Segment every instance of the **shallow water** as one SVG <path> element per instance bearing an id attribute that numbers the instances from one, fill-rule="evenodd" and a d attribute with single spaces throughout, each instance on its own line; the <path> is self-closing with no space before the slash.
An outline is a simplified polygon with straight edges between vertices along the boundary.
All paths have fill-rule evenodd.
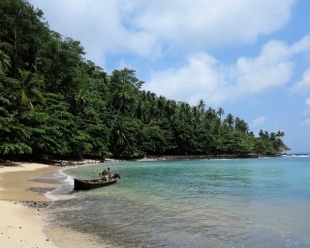
<path id="1" fill-rule="evenodd" d="M 119 163 L 99 164 L 66 169 L 62 173 L 68 175 L 67 184 L 53 192 L 50 197 L 62 199 L 52 203 L 51 210 L 55 212 L 50 217 L 50 225 L 66 227 L 84 233 L 89 233 L 111 245 L 127 247 L 310 247 L 310 219 L 309 215 L 310 205 L 310 157 L 289 157 L 231 160 L 194 160 L 172 161 L 124 162 Z M 122 178 L 116 184 L 103 188 L 86 191 L 73 191 L 73 177 L 82 178 L 96 178 L 96 172 L 108 166 L 112 172 L 120 171 Z"/>

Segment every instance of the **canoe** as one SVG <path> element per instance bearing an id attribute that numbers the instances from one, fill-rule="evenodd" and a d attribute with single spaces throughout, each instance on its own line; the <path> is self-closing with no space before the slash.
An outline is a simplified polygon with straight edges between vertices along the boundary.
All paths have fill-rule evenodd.
<path id="1" fill-rule="evenodd" d="M 113 184 L 114 184 L 117 182 L 118 178 L 113 178 L 108 181 L 104 181 L 101 179 L 78 179 L 74 178 L 74 190 L 86 190 L 103 187 L 106 186 Z"/>

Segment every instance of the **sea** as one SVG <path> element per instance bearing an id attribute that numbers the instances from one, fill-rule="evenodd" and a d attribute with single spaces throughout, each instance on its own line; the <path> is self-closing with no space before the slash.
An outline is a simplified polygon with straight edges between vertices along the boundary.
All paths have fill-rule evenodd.
<path id="1" fill-rule="evenodd" d="M 268 158 L 232 159 L 168 160 L 123 162 L 105 163 L 67 168 L 59 172 L 58 176 L 63 182 L 60 187 L 47 195 L 54 200 L 50 206 L 49 225 L 67 228 L 71 229 L 78 233 L 89 234 L 95 239 L 102 240 L 113 247 L 182 247 L 186 248 L 225 247 L 270 247 L 274 248 L 283 247 L 310 247 L 310 155 L 288 155 L 287 156 Z M 97 178 L 97 172 L 108 167 L 114 172 L 119 172 L 122 178 L 115 184 L 106 187 L 85 191 L 74 191 L 73 186 L 73 178 Z"/>

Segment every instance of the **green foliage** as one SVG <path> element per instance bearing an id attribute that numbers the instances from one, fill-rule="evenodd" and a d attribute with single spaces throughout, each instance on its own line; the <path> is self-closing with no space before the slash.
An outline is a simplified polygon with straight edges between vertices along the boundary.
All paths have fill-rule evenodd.
<path id="1" fill-rule="evenodd" d="M 205 101 L 201 99 L 195 107 L 183 102 L 177 102 L 140 89 L 144 82 L 137 78 L 134 70 L 129 69 L 115 70 L 109 75 L 91 61 L 84 59 L 85 52 L 80 42 L 68 37 L 64 37 L 58 33 L 49 29 L 47 23 L 42 22 L 43 12 L 23 0 L 1 0 L 0 6 L 0 155 L 15 155 L 29 154 L 37 156 L 72 157 L 80 158 L 85 156 L 99 158 L 110 156 L 125 158 L 135 158 L 150 154 L 211 154 L 215 155 L 226 154 L 236 154 L 244 156 L 250 153 L 267 154 L 276 154 L 289 149 L 283 142 L 284 133 L 279 131 L 275 133 L 261 132 L 256 139 L 249 131 L 247 123 L 243 120 L 230 114 L 224 117 L 224 109 L 220 108 L 216 111 L 210 107 L 206 109 Z"/>
<path id="2" fill-rule="evenodd" d="M 11 154 L 17 155 L 26 154 L 30 154 L 32 151 L 31 147 L 24 143 L 19 143 L 21 142 L 15 143 L 4 142 L 0 144 L 0 154 L 6 155 Z"/>

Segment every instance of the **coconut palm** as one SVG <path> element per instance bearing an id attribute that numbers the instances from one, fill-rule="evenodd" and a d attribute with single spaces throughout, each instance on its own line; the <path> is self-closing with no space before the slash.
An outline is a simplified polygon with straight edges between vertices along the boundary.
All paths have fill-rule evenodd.
<path id="1" fill-rule="evenodd" d="M 18 112 L 22 106 L 28 107 L 27 108 L 31 111 L 35 111 L 32 100 L 34 97 L 38 102 L 43 103 L 46 101 L 38 88 L 43 82 L 43 80 L 37 78 L 31 73 L 27 71 L 23 71 L 21 72 L 20 85 L 18 101 L 19 105 L 17 109 L 14 113 L 12 117 L 13 118 Z"/>
<path id="2" fill-rule="evenodd" d="M 9 55 L 6 54 L 3 49 L 6 43 L 1 42 L 0 45 L 0 73 L 2 73 L 8 70 L 11 66 L 11 61 Z"/>
<path id="3" fill-rule="evenodd" d="M 85 106 L 88 101 L 88 94 L 87 90 L 83 89 L 79 90 L 78 94 L 75 95 L 75 105 L 77 113 L 80 113 Z"/>
<path id="4" fill-rule="evenodd" d="M 209 121 L 212 120 L 214 120 L 216 118 L 216 114 L 215 110 L 210 107 L 209 107 L 207 111 L 206 112 L 206 116 Z"/>
<path id="5" fill-rule="evenodd" d="M 197 108 L 198 106 L 198 108 L 201 112 L 202 113 L 203 113 L 206 105 L 204 101 L 201 99 L 199 102 Z"/>
<path id="6" fill-rule="evenodd" d="M 224 119 L 224 123 L 228 126 L 226 127 L 230 130 L 234 130 L 234 119 L 233 115 L 229 114 L 228 114 L 225 120 Z"/>
<path id="7" fill-rule="evenodd" d="M 143 124 L 141 123 L 137 126 L 136 137 L 137 141 L 141 143 L 142 142 L 144 141 L 145 137 L 145 129 Z"/>
<path id="8" fill-rule="evenodd" d="M 14 118 L 18 113 L 23 106 L 27 108 L 31 111 L 35 111 L 35 108 L 34 108 L 32 99 L 36 99 L 39 103 L 44 103 L 45 99 L 41 93 L 39 89 L 39 86 L 43 84 L 43 80 L 36 77 L 35 75 L 28 71 L 22 71 L 21 74 L 20 82 L 20 86 L 18 100 L 18 106 L 17 108 L 11 116 L 7 124 L 9 124 Z M 0 137 L 3 134 L 4 130 L 0 133 Z"/>
<path id="9" fill-rule="evenodd" d="M 284 132 L 279 130 L 275 135 L 277 138 L 277 147 L 278 145 L 277 149 L 279 153 L 284 147 L 285 149 L 285 146 L 283 142 L 283 138 L 285 134 Z"/>
<path id="10" fill-rule="evenodd" d="M 235 129 L 238 131 L 240 131 L 244 133 L 248 133 L 249 129 L 248 124 L 243 120 L 242 120 L 238 117 L 236 117 L 235 122 Z"/>
<path id="11" fill-rule="evenodd" d="M 256 151 L 260 154 L 262 154 L 266 149 L 264 142 L 260 137 L 258 140 L 257 138 L 256 145 Z"/>
<path id="12" fill-rule="evenodd" d="M 122 90 L 118 95 L 118 98 L 121 103 L 117 112 L 114 119 L 112 124 L 108 135 L 108 140 L 110 136 L 113 129 L 115 123 L 119 115 L 120 112 L 124 113 L 127 108 L 126 103 L 130 98 L 130 97 L 124 86 Z"/>
<path id="13" fill-rule="evenodd" d="M 282 138 L 282 142 L 283 140 L 283 138 L 285 134 L 284 132 L 279 130 L 276 134 L 277 137 Z"/>
<path id="14" fill-rule="evenodd" d="M 217 113 L 219 116 L 221 121 L 223 120 L 221 119 L 222 117 L 225 113 L 223 108 L 221 107 L 219 107 Z"/>
<path id="15" fill-rule="evenodd" d="M 120 130 L 117 130 L 116 133 L 117 137 L 116 135 L 116 141 L 114 145 L 113 153 L 115 153 L 116 148 L 119 146 L 123 146 L 125 144 L 126 138 L 125 134 Z"/>

